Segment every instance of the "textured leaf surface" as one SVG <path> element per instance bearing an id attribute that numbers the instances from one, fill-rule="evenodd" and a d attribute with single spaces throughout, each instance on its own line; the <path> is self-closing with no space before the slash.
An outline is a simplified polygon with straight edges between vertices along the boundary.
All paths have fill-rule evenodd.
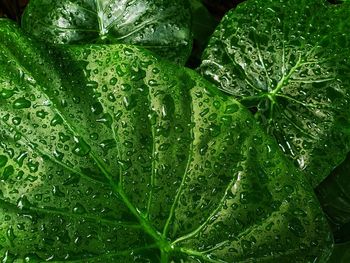
<path id="1" fill-rule="evenodd" d="M 273 134 L 282 149 L 307 175 L 313 186 L 317 186 L 331 171 L 337 165 L 342 162 L 349 150 L 349 113 L 349 100 L 350 73 L 349 49 L 350 25 L 349 4 L 333 5 L 321 0 L 301 1 L 297 0 L 279 1 L 248 0 L 226 15 L 217 29 L 204 53 L 203 60 L 200 70 L 203 75 L 220 86 L 222 90 L 231 94 L 241 102 L 255 112 L 256 117 L 269 133 Z"/>
<path id="2" fill-rule="evenodd" d="M 190 13 L 187 1 L 183 0 L 84 0 L 73 1 L 69 0 L 31 0 L 25 11 L 22 20 L 22 27 L 31 34 L 43 40 L 59 44 L 107 43 L 125 43 L 143 46 L 152 50 L 162 56 L 183 63 L 186 61 L 191 49 L 191 42 L 190 29 L 191 23 Z"/>
<path id="3" fill-rule="evenodd" d="M 135 47 L 122 45 L 72 47 L 66 51 L 56 51 L 47 58 L 42 50 L 20 33 L 12 24 L 0 19 L 0 179 L 0 250 L 3 263 L 22 258 L 28 262 L 47 261 L 62 262 L 234 262 L 255 260 L 293 262 L 323 262 L 330 253 L 331 239 L 329 230 L 312 189 L 301 174 L 280 152 L 277 145 L 267 137 L 246 109 L 229 96 L 224 96 L 193 71 L 182 69 L 166 63 Z"/>

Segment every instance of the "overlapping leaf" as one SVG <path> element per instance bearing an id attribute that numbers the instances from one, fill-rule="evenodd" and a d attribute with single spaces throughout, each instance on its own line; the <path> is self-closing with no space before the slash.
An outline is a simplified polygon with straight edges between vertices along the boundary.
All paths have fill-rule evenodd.
<path id="1" fill-rule="evenodd" d="M 350 4 L 332 5 L 323 0 L 291 1 L 278 1 L 248 0 L 229 13 L 223 20 L 214 34 L 205 52 L 200 70 L 207 78 L 219 85 L 222 90 L 231 94 L 254 112 L 256 117 L 269 133 L 274 135 L 281 148 L 307 175 L 313 186 L 317 186 L 332 170 L 338 164 L 343 161 L 350 147 L 349 112 L 350 63 L 349 58 L 350 48 Z"/>
<path id="2" fill-rule="evenodd" d="M 152 55 L 135 47 L 122 45 L 70 47 L 64 51 L 54 50 L 49 55 L 5 20 L 0 20 L 0 247 L 2 262 L 24 261 L 29 262 L 51 261 L 58 262 L 229 262 L 260 260 L 266 261 L 305 262 L 324 261 L 330 253 L 331 239 L 327 225 L 311 188 L 301 174 L 280 152 L 277 145 L 263 132 L 247 110 L 232 98 L 223 95 L 194 72 L 160 61 Z"/>
<path id="3" fill-rule="evenodd" d="M 59 44 L 110 43 L 125 43 L 143 46 L 152 50 L 164 57 L 184 63 L 189 55 L 191 48 L 191 37 L 190 32 L 191 22 L 190 13 L 187 1 L 183 0 L 176 0 L 172 1 L 162 0 L 81 0 L 77 1 L 65 0 L 31 0 L 25 11 L 22 20 L 22 25 L 25 30 L 31 34 L 43 40 Z"/>
<path id="4" fill-rule="evenodd" d="M 350 241 L 350 154 L 348 154 L 346 160 L 339 166 L 315 189 L 317 195 L 328 218 L 332 225 L 333 230 L 335 239 L 338 242 L 343 242 Z"/>

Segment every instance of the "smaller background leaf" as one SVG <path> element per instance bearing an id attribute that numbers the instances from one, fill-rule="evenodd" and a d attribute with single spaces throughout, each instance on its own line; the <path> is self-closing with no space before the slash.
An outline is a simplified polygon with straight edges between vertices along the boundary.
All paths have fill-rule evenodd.
<path id="1" fill-rule="evenodd" d="M 340 244 L 336 245 L 334 248 L 333 253 L 328 263 L 346 263 L 350 262 L 350 242 L 342 244 Z"/>
<path id="2" fill-rule="evenodd" d="M 193 45 L 192 53 L 186 65 L 191 68 L 196 68 L 200 63 L 200 59 L 203 51 L 208 42 L 211 35 L 214 32 L 215 28 L 220 21 L 214 17 L 203 4 L 200 0 L 190 0 L 192 16 L 192 31 L 194 40 Z"/>
<path id="3" fill-rule="evenodd" d="M 185 63 L 191 51 L 192 43 L 190 28 L 191 21 L 189 4 L 187 0 L 178 0 L 174 1 L 160 0 L 149 1 L 143 0 L 97 0 L 78 1 L 60 0 L 31 0 L 24 13 L 22 19 L 22 28 L 31 35 L 41 40 L 57 44 L 90 44 L 94 43 L 105 44 L 121 43 L 141 46 L 150 50 L 162 57 L 181 64 Z"/>

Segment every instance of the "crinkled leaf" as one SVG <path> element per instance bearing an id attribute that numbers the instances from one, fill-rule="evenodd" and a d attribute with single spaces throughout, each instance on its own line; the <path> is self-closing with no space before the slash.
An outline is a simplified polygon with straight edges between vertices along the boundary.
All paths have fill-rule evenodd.
<path id="1" fill-rule="evenodd" d="M 315 187 L 345 158 L 350 146 L 350 111 L 348 111 L 350 99 L 349 91 L 350 83 L 350 15 L 350 5 L 332 5 L 322 0 L 284 0 L 280 1 L 268 0 L 248 0 L 226 15 L 214 34 L 204 54 L 200 70 L 203 75 L 220 86 L 222 90 L 231 94 L 241 102 L 255 112 L 256 117 L 269 133 L 273 134 L 281 148 L 305 173 Z"/>
<path id="2" fill-rule="evenodd" d="M 190 28 L 191 24 L 190 11 L 186 0 L 80 0 L 76 1 L 66 0 L 31 0 L 25 11 L 22 20 L 22 26 L 26 31 L 42 40 L 54 43 L 61 44 L 106 43 L 125 43 L 143 46 L 155 52 L 163 57 L 183 63 L 186 61 L 191 49 L 191 37 Z"/>
<path id="3" fill-rule="evenodd" d="M 299 171 L 285 158 L 276 145 L 260 128 L 249 112 L 231 97 L 224 96 L 194 72 L 162 62 L 149 53 L 133 46 L 119 45 L 97 45 L 71 47 L 65 51 L 54 51 L 48 55 L 5 20 L 0 20 L 0 169 L 1 173 L 0 196 L 0 250 L 3 262 L 19 259 L 38 261 L 97 262 L 230 262 L 255 260 L 293 262 L 323 262 L 330 255 L 331 239 L 327 224 L 311 188 Z"/>

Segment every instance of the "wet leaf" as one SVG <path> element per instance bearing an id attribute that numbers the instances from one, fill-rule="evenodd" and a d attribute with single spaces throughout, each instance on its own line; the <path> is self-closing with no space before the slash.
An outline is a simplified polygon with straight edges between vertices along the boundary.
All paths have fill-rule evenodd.
<path id="1" fill-rule="evenodd" d="M 22 26 L 24 30 L 42 40 L 58 44 L 110 43 L 124 43 L 142 46 L 151 50 L 161 56 L 180 63 L 184 63 L 189 55 L 191 48 L 191 21 L 189 3 L 185 0 L 156 0 L 152 1 L 146 0 L 83 0 L 76 1 L 63 0 L 31 0 L 25 11 L 22 20 Z"/>
<path id="2" fill-rule="evenodd" d="M 350 148 L 349 111 L 350 96 L 349 94 L 350 78 L 349 44 L 350 28 L 349 4 L 334 5 L 322 0 L 302 1 L 274 1 L 250 0 L 240 4 L 237 8 L 226 15 L 214 34 L 204 54 L 200 70 L 203 75 L 219 85 L 221 89 L 232 95 L 254 112 L 256 118 L 277 141 L 281 148 L 306 174 L 315 188 L 345 157 Z"/>
<path id="3" fill-rule="evenodd" d="M 50 51 L 34 43 L 6 20 L 0 20 L 0 94 L 6 94 L 0 100 L 0 255 L 2 262 L 40 262 L 44 261 L 75 262 L 234 262 L 241 261 L 324 262 L 331 252 L 332 239 L 325 219 L 311 188 L 303 176 L 279 150 L 275 142 L 265 134 L 247 110 L 231 97 L 225 96 L 195 72 L 162 61 L 142 49 L 125 45 L 97 45 L 66 47 Z M 19 99 L 31 101 L 17 106 Z"/>

